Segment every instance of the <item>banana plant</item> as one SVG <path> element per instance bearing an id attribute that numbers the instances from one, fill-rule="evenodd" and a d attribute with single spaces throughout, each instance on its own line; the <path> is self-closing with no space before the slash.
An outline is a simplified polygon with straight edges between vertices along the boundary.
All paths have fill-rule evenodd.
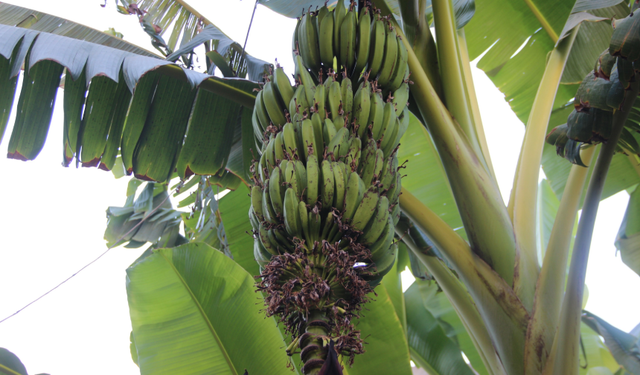
<path id="1" fill-rule="evenodd" d="M 278 82 L 280 70 L 242 51 L 239 45 L 183 0 L 120 0 L 119 12 L 136 15 L 164 56 L 153 54 L 120 39 L 35 11 L 0 3 L 0 131 L 4 136 L 12 104 L 17 96 L 17 116 L 9 137 L 9 157 L 20 160 L 35 160 L 44 143 L 59 85 L 64 85 L 65 130 L 62 156 L 64 165 L 94 166 L 151 183 L 134 204 L 131 191 L 125 208 L 110 208 L 111 222 L 105 236 L 111 245 L 129 241 L 129 246 L 153 245 L 127 271 L 127 291 L 132 319 L 131 352 L 142 373 L 411 373 L 410 359 L 431 374 L 491 374 L 491 375 L 638 374 L 637 337 L 617 330 L 591 313 L 582 313 L 584 280 L 595 214 L 600 200 L 625 189 L 633 192 L 617 243 L 625 262 L 638 273 L 638 186 L 640 165 L 636 63 L 640 55 L 640 23 L 631 14 L 633 3 L 615 0 L 372 0 L 367 2 L 271 0 L 260 4 L 288 17 L 301 17 L 292 48 L 297 53 L 297 88 Z M 265 229 L 266 236 L 281 236 L 275 242 L 298 248 L 297 237 L 309 236 L 296 222 L 285 219 L 299 214 L 313 190 L 305 189 L 296 180 L 309 173 L 313 142 L 297 144 L 286 114 L 277 114 L 276 89 L 293 119 L 303 97 L 322 100 L 327 92 L 366 87 L 369 74 L 374 70 L 383 98 L 396 105 L 401 93 L 386 87 L 397 78 L 407 84 L 406 110 L 386 115 L 375 94 L 369 107 L 383 116 L 396 116 L 405 135 L 396 137 L 401 146 L 385 142 L 384 131 L 357 123 L 362 104 L 345 120 L 341 113 L 347 104 L 328 100 L 326 106 L 309 103 L 309 119 L 299 111 L 303 139 L 340 139 L 327 145 L 329 153 L 353 161 L 340 151 L 366 141 L 395 167 L 394 184 L 384 188 L 390 229 L 384 232 L 392 245 L 384 272 L 373 271 L 357 308 L 335 301 L 330 307 L 335 315 L 318 315 L 298 294 L 289 300 L 273 297 L 280 275 L 272 259 L 288 259 L 278 250 L 266 249 L 261 229 L 271 209 L 282 210 L 287 230 Z M 501 199 L 483 128 L 469 64 L 480 55 L 479 65 L 505 95 L 514 112 L 527 126 L 510 198 L 507 205 Z M 187 239 L 177 234 L 178 215 L 160 197 L 169 197 L 166 185 L 198 186 L 182 205 L 194 205 L 194 214 L 182 214 Z M 363 32 L 343 25 L 369 23 L 373 47 L 377 24 L 386 36 L 382 55 L 360 61 Z M 335 203 L 356 219 L 355 200 L 379 207 L 357 194 L 359 178 L 368 175 L 366 188 L 382 170 L 353 167 L 354 199 Z M 352 244 L 361 240 L 354 220 L 323 211 Z M 208 59 L 208 72 L 195 72 L 188 62 L 193 47 L 205 43 Z M 351 257 L 342 270 L 335 263 L 326 266 L 336 273 L 355 274 L 373 264 Z M 314 135 L 313 115 L 321 113 L 341 127 L 322 135 Z M 289 163 L 264 161 L 282 172 L 264 175 L 260 156 L 280 153 Z M 419 281 L 403 293 L 399 273 L 409 265 Z M 269 197 L 274 206 L 259 205 L 256 190 L 279 194 L 285 203 Z M 320 40 L 349 34 L 333 43 L 336 53 L 326 57 Z M 387 52 L 405 63 L 410 74 L 394 72 L 401 64 L 383 63 Z M 282 310 L 302 310 L 291 320 L 275 318 Z M 339 325 L 338 335 L 329 324 L 346 315 L 354 321 Z M 220 199 L 213 198 L 213 186 L 233 190 Z M 324 175 L 336 166 L 314 162 Z M 315 191 L 314 196 L 333 197 L 327 190 Z M 215 65 L 226 77 L 211 76 Z M 331 17 L 331 29 L 317 19 Z M 24 75 L 21 91 L 17 90 L 18 75 Z M 578 209 L 583 210 L 573 239 Z M 538 184 L 541 165 L 547 178 Z M 362 225 L 363 239 L 371 227 Z"/>

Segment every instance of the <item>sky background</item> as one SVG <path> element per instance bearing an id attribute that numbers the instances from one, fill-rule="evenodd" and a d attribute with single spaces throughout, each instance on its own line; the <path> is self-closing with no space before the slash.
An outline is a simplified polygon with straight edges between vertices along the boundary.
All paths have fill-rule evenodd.
<path id="1" fill-rule="evenodd" d="M 0 320 L 13 313 L 74 273 L 106 250 L 103 234 L 106 224 L 105 208 L 124 204 L 127 178 L 117 180 L 109 173 L 95 169 L 62 168 L 62 109 L 56 106 L 47 144 L 35 162 L 23 162 L 5 159 L 11 124 L 0 147 L 0 169 L 3 173 L 0 195 L 4 197 L 0 234 L 3 239 L 0 249 Z M 116 248 L 65 284 L 19 314 L 0 324 L 0 346 L 9 349 L 20 357 L 30 374 L 45 372 L 53 374 L 139 374 L 138 368 L 131 360 L 129 349 L 130 324 L 125 286 L 125 269 L 141 254 L 142 249 Z M 601 203 L 593 239 L 587 278 L 589 301 L 586 308 L 627 332 L 638 324 L 637 304 L 640 278 L 626 267 L 615 253 L 614 240 L 628 201 L 628 195 L 623 192 Z M 474 69 L 474 78 L 493 162 L 503 198 L 509 195 L 524 129 L 522 123 L 513 115 L 503 97 L 480 70 Z M 103 30 L 113 27 L 129 41 L 153 50 L 133 15 L 128 17 L 115 12 L 115 0 L 108 0 L 106 8 L 99 7 L 105 0 L 54 0 L 38 1 L 10 0 L 6 2 L 46 12 Z M 278 61 L 290 75 L 293 69 L 290 47 L 295 21 L 277 15 L 259 5 L 247 46 L 247 52 L 269 62 Z M 235 41 L 244 42 L 254 1 L 190 0 L 191 4 Z M 410 278 L 404 278 L 405 288 L 409 286 Z"/>

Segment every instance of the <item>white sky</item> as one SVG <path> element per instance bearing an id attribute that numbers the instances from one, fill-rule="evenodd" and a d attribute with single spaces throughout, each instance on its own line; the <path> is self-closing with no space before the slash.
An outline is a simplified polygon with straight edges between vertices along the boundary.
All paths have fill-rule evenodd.
<path id="1" fill-rule="evenodd" d="M 0 235 L 3 239 L 0 255 L 0 320 L 6 317 L 72 274 L 104 251 L 105 209 L 111 205 L 123 205 L 127 179 L 115 180 L 111 174 L 95 169 L 61 168 L 61 110 L 57 106 L 47 145 L 36 161 L 27 163 L 5 159 L 10 130 L 6 132 L 0 151 L 0 168 L 6 182 L 0 185 L 0 196 L 5 197 Z M 53 374 L 138 374 L 138 368 L 131 360 L 129 350 L 130 326 L 125 286 L 125 270 L 143 250 L 116 248 L 70 281 L 19 314 L 0 325 L 0 345 L 19 355 L 31 375 L 42 371 Z M 613 243 L 629 197 L 623 192 L 603 202 L 596 225 L 587 277 L 590 296 L 587 308 L 625 331 L 638 324 L 637 305 L 640 278 L 627 268 L 615 254 Z M 502 96 L 481 72 L 473 70 L 488 140 L 503 196 L 508 197 L 524 128 L 509 109 Z M 148 39 L 132 16 L 127 18 L 114 10 L 114 0 L 109 0 L 107 9 L 99 7 L 103 0 L 10 0 L 5 2 L 28 7 L 70 19 L 101 30 L 113 27 L 124 34 L 126 40 L 149 47 Z M 280 17 L 259 6 L 246 50 L 253 55 L 268 61 L 278 60 L 288 73 L 294 72 L 290 49 L 294 21 Z M 243 42 L 253 7 L 254 1 L 190 0 L 191 4 L 236 41 Z"/>

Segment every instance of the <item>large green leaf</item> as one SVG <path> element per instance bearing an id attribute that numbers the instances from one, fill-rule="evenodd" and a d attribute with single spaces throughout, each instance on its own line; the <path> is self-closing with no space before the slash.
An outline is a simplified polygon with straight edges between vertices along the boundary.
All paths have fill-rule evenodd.
<path id="1" fill-rule="evenodd" d="M 288 360 L 282 347 L 284 343 L 273 318 L 265 318 L 261 311 L 260 296 L 256 294 L 253 278 L 237 264 L 217 250 L 200 243 L 191 243 L 172 249 L 160 249 L 134 263 L 127 271 L 127 290 L 134 338 L 141 374 L 243 374 L 246 370 L 250 374 L 286 374 Z"/>
<path id="2" fill-rule="evenodd" d="M 415 116 L 411 114 L 408 128 L 401 140 L 401 146 L 398 151 L 398 158 L 399 164 L 405 163 L 405 168 L 401 170 L 404 177 L 402 181 L 403 188 L 409 190 L 423 203 L 433 211 L 462 236 L 466 238 L 461 219 L 443 168 L 430 136 L 426 130 Z"/>
<path id="3" fill-rule="evenodd" d="M 380 284 L 375 290 L 376 296 L 371 295 L 372 300 L 364 305 L 361 313 L 361 318 L 357 320 L 355 324 L 365 342 L 365 353 L 357 356 L 352 367 L 347 369 L 349 375 L 387 374 L 411 375 L 409 351 L 401 322 L 395 312 L 394 305 L 388 292 L 384 285 Z"/>
<path id="4" fill-rule="evenodd" d="M 636 187 L 630 198 L 626 212 L 618 233 L 616 241 L 616 246 L 620 252 L 622 260 L 627 266 L 640 275 L 640 188 Z"/>
<path id="5" fill-rule="evenodd" d="M 242 143 L 242 120 L 245 116 L 240 106 L 252 107 L 255 96 L 252 90 L 257 87 L 257 83 L 240 79 L 221 79 L 181 68 L 174 64 L 153 57 L 143 56 L 67 37 L 0 25 L 0 60 L 17 74 L 28 50 L 27 74 L 31 79 L 26 79 L 19 101 L 19 114 L 11 138 L 9 152 L 10 157 L 30 160 L 36 157 L 44 144 L 62 68 L 68 69 L 66 81 L 72 89 L 65 96 L 65 123 L 64 158 L 67 165 L 74 156 L 85 166 L 100 166 L 103 170 L 112 168 L 116 160 L 116 151 L 120 148 L 125 169 L 142 179 L 164 181 L 170 178 L 183 148 L 182 139 L 186 136 L 187 153 L 182 157 L 184 170 L 202 174 L 219 173 L 227 169 L 243 179 L 247 180 L 251 151 L 248 142 Z M 197 140 L 206 139 L 211 129 L 226 135 L 222 144 L 211 158 L 211 145 Z M 12 96 L 15 75 L 4 76 L 0 97 Z M 212 116 L 207 111 L 208 107 L 227 110 L 228 116 Z M 83 82 L 90 83 L 84 102 Z M 87 108 L 81 119 L 77 118 L 83 105 Z M 210 92 L 196 97 L 205 99 L 195 100 L 198 90 Z M 234 155 L 233 162 L 227 165 L 230 155 Z M 131 101 L 127 96 L 136 89 Z M 90 108 L 98 112 L 92 116 Z"/>
<path id="6" fill-rule="evenodd" d="M 493 82 L 505 95 L 506 100 L 521 120 L 526 121 L 544 70 L 547 53 L 553 48 L 569 16 L 575 0 L 550 0 L 506 1 L 476 0 L 476 14 L 465 28 L 470 58 L 474 59 L 485 53 L 478 63 L 478 67 L 486 72 Z"/>
<path id="7" fill-rule="evenodd" d="M 456 375 L 473 374 L 473 372 L 465 362 L 461 354 L 461 350 L 454 338 L 450 338 L 433 314 L 425 308 L 419 285 L 420 281 L 416 281 L 405 293 L 404 297 L 407 311 L 408 340 L 412 358 L 418 365 L 426 369 L 430 375 Z"/>

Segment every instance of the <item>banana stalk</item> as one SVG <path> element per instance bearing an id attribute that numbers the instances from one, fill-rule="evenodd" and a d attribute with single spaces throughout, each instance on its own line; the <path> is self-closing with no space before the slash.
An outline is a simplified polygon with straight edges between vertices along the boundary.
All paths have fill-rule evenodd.
<path id="1" fill-rule="evenodd" d="M 537 240 L 535 223 L 536 213 L 536 200 L 530 197 L 537 197 L 538 177 L 547 128 L 558 86 L 570 51 L 579 28 L 575 28 L 567 38 L 563 39 L 557 47 L 552 51 L 547 63 L 544 74 L 536 95 L 527 124 L 522 148 L 518 164 L 518 169 L 512 190 L 513 200 L 512 214 L 514 229 L 518 241 L 517 270 L 516 274 L 520 276 L 514 283 L 516 293 L 528 309 L 532 308 L 536 282 L 539 272 L 537 254 Z"/>
<path id="2" fill-rule="evenodd" d="M 478 140 L 490 174 L 496 179 L 496 175 L 493 168 L 488 145 L 486 139 L 478 102 L 472 76 L 464 28 L 457 30 L 459 52 L 462 63 L 463 75 L 465 78 L 464 82 L 466 86 L 467 101 L 476 130 L 478 136 Z"/>
<path id="3" fill-rule="evenodd" d="M 525 374 L 540 374 L 551 348 L 560 313 L 564 288 L 560 287 L 564 285 L 571 237 L 583 187 L 589 170 L 578 165 L 573 165 L 567 181 L 545 254 L 542 269 L 539 276 L 532 314 L 527 333 L 527 340 L 525 348 Z M 581 159 L 590 166 L 595 147 L 591 147 L 581 152 Z"/>
<path id="4" fill-rule="evenodd" d="M 465 227 L 470 235 L 471 248 L 501 276 L 510 286 L 513 282 L 516 243 L 510 218 L 496 184 L 469 143 L 468 139 L 438 96 L 407 39 L 395 23 L 396 29 L 408 51 L 408 62 L 414 84 L 411 87 L 412 95 L 433 138 L 444 166 Z M 373 3 L 381 9 L 384 15 L 392 14 L 383 0 L 374 0 Z"/>
<path id="5" fill-rule="evenodd" d="M 440 79 L 438 58 L 436 44 L 425 17 L 426 0 L 401 0 L 398 2 L 403 19 L 404 33 L 419 61 L 421 66 L 427 75 L 439 96 L 443 98 L 441 77 Z"/>
<path id="6" fill-rule="evenodd" d="M 408 218 L 403 214 L 396 228 L 396 233 L 423 264 L 433 276 L 451 303 L 470 336 L 483 361 L 486 368 L 490 370 L 493 375 L 506 375 L 504 368 L 496 352 L 487 329 L 478 312 L 477 308 L 460 282 L 434 253 Z"/>
<path id="7" fill-rule="evenodd" d="M 466 83 L 471 77 L 465 77 L 464 64 L 469 61 L 463 62 L 460 55 L 460 49 L 452 0 L 432 0 L 436 33 L 438 40 L 438 55 L 441 66 L 442 80 L 444 91 L 444 101 L 450 113 L 456 120 L 467 137 L 471 146 L 486 169 L 491 171 L 483 158 L 483 154 L 471 109 Z"/>
<path id="8" fill-rule="evenodd" d="M 593 171 L 585 199 L 572 254 L 566 291 L 563 301 L 558 330 L 556 331 L 551 352 L 542 374 L 547 375 L 578 374 L 579 356 L 578 343 L 580 339 L 580 324 L 585 276 L 595 219 L 607 173 L 621 133 L 629 113 L 638 94 L 638 82 L 634 80 L 625 94 L 622 108 L 614 113 L 611 137 L 602 147 Z"/>
<path id="9" fill-rule="evenodd" d="M 507 374 L 523 374 L 523 362 L 525 333 L 529 318 L 527 311 L 518 299 L 509 285 L 492 270 L 490 266 L 472 252 L 468 244 L 440 218 L 408 191 L 403 189 L 400 198 L 401 209 L 415 224 L 420 230 L 428 236 L 457 273 L 471 295 L 486 325 L 492 340 L 496 345 L 495 349 L 499 356 Z"/>

